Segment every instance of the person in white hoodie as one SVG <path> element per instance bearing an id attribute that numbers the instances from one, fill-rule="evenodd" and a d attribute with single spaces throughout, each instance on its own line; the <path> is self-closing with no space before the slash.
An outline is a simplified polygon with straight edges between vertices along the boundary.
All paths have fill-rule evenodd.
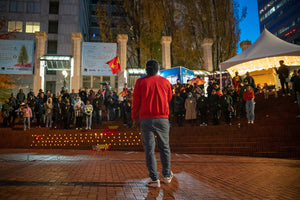
<path id="1" fill-rule="evenodd" d="M 75 100 L 74 105 L 73 107 L 75 115 L 76 121 L 76 130 L 81 129 L 82 129 L 82 124 L 83 114 L 84 104 L 82 100 L 81 102 L 81 98 L 78 96 L 76 96 L 76 102 Z"/>
<path id="2" fill-rule="evenodd" d="M 86 115 L 86 130 L 91 129 L 92 121 L 93 106 L 91 105 L 90 100 L 87 100 L 87 106 L 86 104 L 84 108 L 84 112 Z"/>

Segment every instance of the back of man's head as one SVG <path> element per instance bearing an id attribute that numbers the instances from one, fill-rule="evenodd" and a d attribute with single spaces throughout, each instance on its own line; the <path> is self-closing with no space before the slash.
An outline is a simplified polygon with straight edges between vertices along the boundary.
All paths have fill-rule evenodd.
<path id="1" fill-rule="evenodd" d="M 148 62 L 147 60 L 146 67 L 146 71 L 147 75 L 152 76 L 156 75 L 158 73 L 159 67 L 159 63 L 155 60 L 149 60 Z"/>

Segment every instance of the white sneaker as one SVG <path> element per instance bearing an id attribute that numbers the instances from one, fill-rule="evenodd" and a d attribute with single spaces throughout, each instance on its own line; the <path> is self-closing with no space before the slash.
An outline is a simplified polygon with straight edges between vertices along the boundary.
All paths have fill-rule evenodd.
<path id="1" fill-rule="evenodd" d="M 254 124 L 254 121 L 251 121 L 251 124 Z"/>
<path id="2" fill-rule="evenodd" d="M 170 177 L 164 177 L 164 183 L 168 184 L 169 183 L 170 183 L 173 177 L 173 173 L 171 170 L 171 174 Z"/>
<path id="3" fill-rule="evenodd" d="M 252 123 L 250 122 L 252 121 L 248 121 L 248 124 Z"/>
<path id="4" fill-rule="evenodd" d="M 78 130 L 78 128 L 75 129 Z"/>
<path id="5" fill-rule="evenodd" d="M 146 186 L 151 187 L 157 188 L 155 187 L 160 187 L 160 180 L 159 179 L 155 181 L 150 180 L 150 181 L 146 183 Z"/>

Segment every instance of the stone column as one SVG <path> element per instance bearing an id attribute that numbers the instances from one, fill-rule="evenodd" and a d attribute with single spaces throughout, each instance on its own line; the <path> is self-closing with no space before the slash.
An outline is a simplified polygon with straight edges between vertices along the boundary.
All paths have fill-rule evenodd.
<path id="1" fill-rule="evenodd" d="M 36 45 L 35 52 L 34 65 L 33 84 L 33 90 L 36 96 L 38 93 L 40 88 L 44 90 L 43 86 L 44 86 L 43 80 L 44 82 L 44 72 L 43 68 L 41 71 L 40 60 L 40 58 L 45 55 L 45 49 L 46 43 L 45 45 L 47 38 L 47 34 L 44 32 L 35 32 L 35 39 Z"/>
<path id="2" fill-rule="evenodd" d="M 213 70 L 213 66 L 212 51 L 213 39 L 209 38 L 204 38 L 201 45 L 203 49 L 203 54 L 204 66 L 205 70 L 212 72 Z"/>
<path id="3" fill-rule="evenodd" d="M 73 66 L 73 74 L 71 74 L 70 83 L 70 92 L 73 88 L 77 93 L 80 88 L 81 78 L 81 47 L 82 37 L 81 33 L 71 33 L 72 45 Z"/>
<path id="4" fill-rule="evenodd" d="M 120 93 L 122 90 L 124 86 L 124 83 L 127 83 L 127 76 L 126 72 L 127 64 L 127 49 L 128 35 L 124 34 L 118 34 L 117 37 L 117 44 L 118 42 L 117 50 L 120 61 L 121 69 L 122 70 L 117 73 L 118 79 L 118 88 L 117 92 Z"/>
<path id="5" fill-rule="evenodd" d="M 171 52 L 170 47 L 172 40 L 173 39 L 169 36 L 163 36 L 161 40 L 162 50 L 162 68 L 165 69 L 170 69 L 171 67 Z"/>
<path id="6" fill-rule="evenodd" d="M 245 51 L 250 45 L 251 47 L 251 41 L 245 40 L 240 43 L 240 48 L 243 50 L 241 51 Z"/>

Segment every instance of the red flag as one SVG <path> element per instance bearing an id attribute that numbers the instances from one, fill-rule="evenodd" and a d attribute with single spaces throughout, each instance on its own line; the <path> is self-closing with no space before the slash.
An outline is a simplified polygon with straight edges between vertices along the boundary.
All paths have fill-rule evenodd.
<path id="1" fill-rule="evenodd" d="M 121 70 L 120 62 L 119 59 L 118 54 L 116 57 L 106 63 L 107 64 L 109 65 L 111 69 L 113 74 L 114 74 Z"/>

